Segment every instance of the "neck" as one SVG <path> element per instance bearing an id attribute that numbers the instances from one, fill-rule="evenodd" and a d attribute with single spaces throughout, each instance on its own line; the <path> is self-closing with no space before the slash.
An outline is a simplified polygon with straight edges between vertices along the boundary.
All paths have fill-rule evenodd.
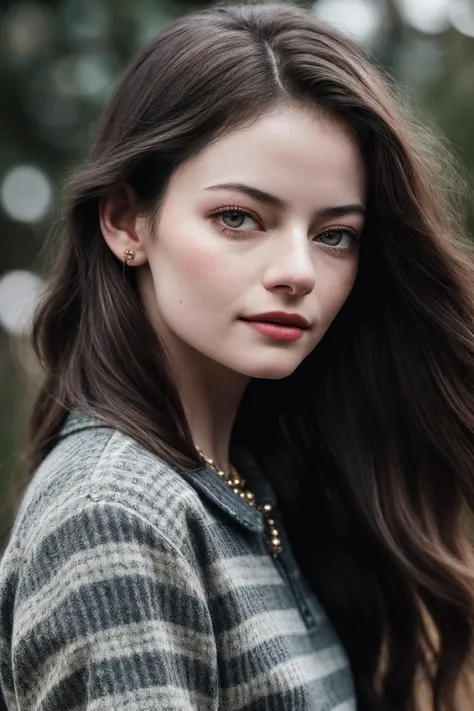
<path id="1" fill-rule="evenodd" d="M 194 351 L 188 359 L 180 356 L 175 363 L 177 385 L 194 442 L 206 457 L 212 459 L 216 466 L 228 472 L 230 468 L 229 452 L 232 430 L 239 407 L 249 379 L 214 362 Z"/>

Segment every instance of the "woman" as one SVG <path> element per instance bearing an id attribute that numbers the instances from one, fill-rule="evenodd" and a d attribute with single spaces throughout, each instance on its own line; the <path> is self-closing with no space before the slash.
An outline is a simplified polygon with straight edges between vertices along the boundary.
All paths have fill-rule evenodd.
<path id="1" fill-rule="evenodd" d="M 297 8 L 282 5 L 219 7 L 190 15 L 167 26 L 130 66 L 117 89 L 83 168 L 73 178 L 66 218 L 49 289 L 35 320 L 34 340 L 47 374 L 32 415 L 31 481 L 18 512 L 1 568 L 1 684 L 9 709 L 129 709 L 290 709 L 318 711 L 461 709 L 471 678 L 474 596 L 472 557 L 466 526 L 473 510 L 474 404 L 473 278 L 469 252 L 458 235 L 428 150 L 413 135 L 389 87 L 358 46 Z"/>

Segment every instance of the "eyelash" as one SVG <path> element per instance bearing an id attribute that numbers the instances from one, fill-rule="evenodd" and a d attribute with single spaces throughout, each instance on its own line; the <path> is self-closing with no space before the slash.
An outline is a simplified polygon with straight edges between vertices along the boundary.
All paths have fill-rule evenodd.
<path id="1" fill-rule="evenodd" d="M 347 252 L 353 248 L 360 238 L 356 231 L 347 227 L 335 225 L 322 232 L 317 235 L 319 237 L 330 233 L 339 231 L 348 234 L 352 240 L 350 247 L 342 247 L 327 245 L 322 242 L 323 246 L 332 251 Z M 209 214 L 209 217 L 218 217 L 228 213 L 236 213 L 248 216 L 260 224 L 260 220 L 256 214 L 252 211 L 237 205 L 230 205 L 221 207 Z M 248 230 L 241 230 L 237 228 L 232 229 L 221 224 L 217 224 L 218 229 L 225 234 L 233 237 L 236 233 L 250 231 Z"/>

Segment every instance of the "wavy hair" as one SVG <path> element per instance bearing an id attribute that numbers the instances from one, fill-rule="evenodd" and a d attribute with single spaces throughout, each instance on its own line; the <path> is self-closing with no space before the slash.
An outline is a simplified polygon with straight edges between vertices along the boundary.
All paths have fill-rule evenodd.
<path id="1" fill-rule="evenodd" d="M 441 172 L 426 141 L 405 117 L 391 83 L 357 45 L 295 6 L 270 4 L 218 6 L 180 18 L 164 28 L 127 69 L 103 117 L 87 159 L 70 181 L 61 237 L 48 288 L 35 320 L 34 343 L 46 374 L 31 417 L 31 473 L 55 444 L 61 424 L 70 409 L 91 413 L 139 441 L 174 466 L 194 469 L 200 466 L 165 352 L 139 301 L 133 270 L 125 271 L 101 237 L 98 200 L 123 182 L 131 186 L 151 219 L 158 214 L 171 175 L 180 164 L 229 131 L 251 123 L 279 103 L 318 108 L 346 122 L 359 144 L 368 170 L 368 218 L 362 242 L 358 275 L 352 292 L 322 342 L 291 376 L 280 381 L 252 380 L 238 414 L 234 436 L 243 438 L 275 482 L 297 559 L 332 620 L 351 660 L 359 706 L 364 711 L 408 711 L 425 709 L 422 692 L 434 711 L 459 709 L 458 690 L 472 672 L 474 601 L 474 569 L 469 527 L 474 507 L 474 324 L 472 258 L 447 199 L 453 188 L 440 185 Z"/>

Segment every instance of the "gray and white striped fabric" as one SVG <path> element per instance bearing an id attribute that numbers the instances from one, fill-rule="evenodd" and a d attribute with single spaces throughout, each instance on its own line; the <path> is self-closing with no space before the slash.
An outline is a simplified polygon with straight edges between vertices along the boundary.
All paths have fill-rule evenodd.
<path id="1" fill-rule="evenodd" d="M 164 710 L 287 711 L 355 711 L 354 691 L 348 662 L 330 622 L 298 570 L 283 530 L 284 553 L 274 558 L 267 551 L 262 521 L 256 509 L 245 504 L 209 467 L 193 473 L 175 471 L 132 439 L 92 418 L 75 413 L 68 418 L 60 440 L 37 471 L 22 501 L 0 568 L 0 683 L 9 710 L 28 711 L 147 711 Z M 237 466 L 262 503 L 273 503 L 273 489 L 246 454 L 239 453 Z"/>

